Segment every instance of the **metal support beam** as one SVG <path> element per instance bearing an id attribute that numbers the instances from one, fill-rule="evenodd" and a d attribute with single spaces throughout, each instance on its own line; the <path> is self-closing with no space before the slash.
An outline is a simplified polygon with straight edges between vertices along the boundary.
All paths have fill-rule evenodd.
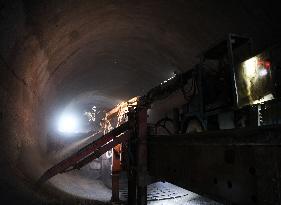
<path id="1" fill-rule="evenodd" d="M 136 150 L 137 146 L 137 141 L 136 118 L 136 114 L 135 110 L 132 109 L 128 114 L 128 120 L 131 124 L 133 128 L 132 132 L 131 133 L 130 139 L 128 142 L 127 155 L 126 153 L 127 159 L 127 166 L 128 186 L 128 204 L 132 205 L 136 205 L 137 203 L 137 172 L 136 168 L 137 164 L 136 162 L 137 154 Z"/>
<path id="2" fill-rule="evenodd" d="M 146 205 L 147 203 L 147 174 L 148 176 L 147 169 L 147 157 L 148 159 L 147 150 L 147 109 L 145 108 L 138 108 L 141 110 L 138 110 L 137 115 L 137 122 L 138 122 L 137 126 L 138 132 L 137 131 L 138 135 L 137 141 L 138 139 L 137 152 L 137 172 L 138 170 L 137 177 L 137 182 L 138 180 L 137 187 L 137 204 L 140 205 Z"/>
<path id="3" fill-rule="evenodd" d="M 128 177 L 128 204 L 133 205 L 146 205 L 147 203 L 147 144 L 147 109 L 142 107 L 138 107 L 137 109 L 133 111 L 129 117 L 129 122 L 135 122 L 134 133 L 131 137 L 129 143 L 129 153 L 128 153 L 130 160 L 129 164 Z"/>
<path id="4" fill-rule="evenodd" d="M 131 167 L 130 168 L 128 172 L 128 204 L 132 205 L 136 205 L 137 203 L 137 174 L 135 169 Z"/>
<path id="5" fill-rule="evenodd" d="M 81 149 L 77 152 L 73 154 L 69 157 L 55 165 L 46 171 L 39 179 L 37 183 L 37 187 L 41 185 L 49 179 L 58 174 L 63 173 L 67 171 L 80 168 L 87 164 L 93 160 L 99 157 L 107 151 L 111 149 L 118 144 L 125 142 L 129 137 L 129 132 L 122 134 L 122 133 L 130 129 L 128 122 L 121 125 L 117 128 L 104 135 L 95 141 L 89 144 Z"/>
<path id="6" fill-rule="evenodd" d="M 111 201 L 114 203 L 118 203 L 120 202 L 119 195 L 119 180 L 121 168 L 121 144 L 119 144 L 115 146 L 112 151 L 113 151 L 112 160 L 112 197 Z"/>

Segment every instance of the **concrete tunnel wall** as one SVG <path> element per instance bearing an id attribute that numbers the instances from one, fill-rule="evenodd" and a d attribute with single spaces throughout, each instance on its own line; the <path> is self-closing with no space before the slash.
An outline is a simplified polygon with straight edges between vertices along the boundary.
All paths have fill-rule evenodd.
<path id="1" fill-rule="evenodd" d="M 52 188 L 38 195 L 32 191 L 32 186 L 43 171 L 44 164 L 48 163 L 45 155 L 48 144 L 48 131 L 53 114 L 57 112 L 71 100 L 84 93 L 90 93 L 108 97 L 114 101 L 125 100 L 137 95 L 142 95 L 150 88 L 169 78 L 174 71 L 183 71 L 190 68 L 199 61 L 198 55 L 230 32 L 252 36 L 255 43 L 255 49 L 259 50 L 276 42 L 280 33 L 280 24 L 278 24 L 278 5 L 268 2 L 266 7 L 261 2 L 253 1 L 163 1 L 72 1 L 19 1 L 1 1 L 0 6 L 0 66 L 1 70 L 0 81 L 0 117 L 1 123 L 0 186 L 1 198 L 14 204 L 46 202 L 53 202 L 57 199 L 64 200 L 66 196 Z"/>

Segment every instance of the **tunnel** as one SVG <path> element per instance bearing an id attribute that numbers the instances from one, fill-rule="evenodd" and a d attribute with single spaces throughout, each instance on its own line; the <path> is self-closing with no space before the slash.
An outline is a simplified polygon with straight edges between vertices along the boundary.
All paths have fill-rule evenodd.
<path id="1" fill-rule="evenodd" d="M 57 176 L 39 191 L 33 186 L 45 169 L 64 158 L 58 154 L 59 150 L 74 142 L 77 138 L 66 138 L 57 134 L 54 130 L 57 117 L 66 107 L 74 107 L 79 111 L 96 105 L 100 109 L 109 109 L 121 102 L 130 98 L 143 95 L 150 89 L 177 73 L 189 70 L 199 61 L 201 53 L 229 33 L 235 33 L 249 36 L 253 39 L 255 52 L 257 52 L 275 43 L 280 36 L 279 6 L 277 1 L 199 1 L 169 0 L 165 1 L 155 0 L 134 1 L 92 0 L 67 1 L 3 0 L 0 4 L 0 65 L 1 69 L 0 104 L 1 136 L 0 174 L 1 180 L 1 200 L 12 204 L 78 204 L 82 201 L 89 201 L 94 204 L 107 203 L 110 199 L 110 188 L 90 174 L 91 170 L 82 170 Z"/>

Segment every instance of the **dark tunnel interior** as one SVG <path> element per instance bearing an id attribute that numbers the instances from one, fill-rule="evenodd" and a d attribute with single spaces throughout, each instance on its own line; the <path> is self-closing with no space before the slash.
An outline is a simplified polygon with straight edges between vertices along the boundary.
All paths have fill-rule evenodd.
<path id="1" fill-rule="evenodd" d="M 35 190 L 34 184 L 46 168 L 60 160 L 72 150 L 75 142 L 81 138 L 60 136 L 54 131 L 57 117 L 67 107 L 82 111 L 96 106 L 100 110 L 108 109 L 125 100 L 145 94 L 149 89 L 169 78 L 176 72 L 183 72 L 189 70 L 199 61 L 201 53 L 229 33 L 243 34 L 253 38 L 255 53 L 277 42 L 281 32 L 278 1 L 225 1 L 167 0 L 121 1 L 105 0 L 101 1 L 89 0 L 64 0 L 60 1 L 52 0 L 2 0 L 0 4 L 0 86 L 0 112 L 1 130 L 0 179 L 1 201 L 6 201 L 10 204 L 56 204 L 61 201 L 66 204 L 79 204 L 79 201 L 88 200 L 95 204 L 110 202 L 110 188 L 104 180 L 100 180 L 95 172 L 95 165 L 91 164 L 81 170 L 55 177 L 40 191 Z"/>

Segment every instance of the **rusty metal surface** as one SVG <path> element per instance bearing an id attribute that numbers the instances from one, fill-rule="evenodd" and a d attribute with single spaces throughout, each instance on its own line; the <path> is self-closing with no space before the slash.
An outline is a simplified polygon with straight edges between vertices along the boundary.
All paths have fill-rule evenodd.
<path id="1" fill-rule="evenodd" d="M 183 136 L 172 136 L 164 137 L 160 141 L 160 137 L 151 137 L 148 144 L 149 154 L 149 173 L 158 180 L 165 180 L 182 187 L 200 194 L 206 195 L 223 203 L 246 204 L 278 204 L 281 200 L 280 194 L 281 192 L 280 188 L 281 182 L 280 178 L 281 158 L 280 127 L 271 128 L 266 128 L 252 129 L 252 131 L 240 130 L 233 130 L 217 132 L 209 132 L 198 134 Z M 198 141 L 195 140 L 197 135 Z M 257 139 L 256 144 L 254 140 Z"/>

